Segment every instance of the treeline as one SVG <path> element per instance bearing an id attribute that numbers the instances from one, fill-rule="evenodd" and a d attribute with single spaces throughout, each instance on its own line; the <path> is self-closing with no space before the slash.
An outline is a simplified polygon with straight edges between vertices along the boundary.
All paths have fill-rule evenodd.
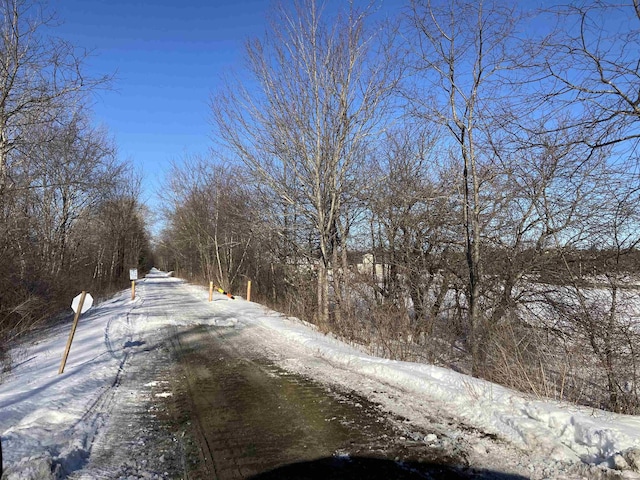
<path id="1" fill-rule="evenodd" d="M 268 36 L 247 42 L 247 76 L 229 81 L 211 100 L 217 143 L 211 158 L 194 159 L 174 169 L 168 187 L 173 196 L 167 210 L 167 225 L 158 253 L 164 268 L 242 292 L 247 279 L 252 279 L 258 299 L 391 357 L 435 362 L 530 392 L 630 413 L 640 413 L 637 271 L 640 201 L 637 146 L 640 135 L 639 59 L 640 11 L 631 0 L 625 5 L 599 1 L 537 10 L 519 3 L 457 0 L 410 1 L 392 18 L 381 20 L 381 11 L 352 4 L 335 13 L 328 4 L 305 0 L 275 10 Z M 353 252 L 366 252 L 359 261 Z"/>
<path id="2" fill-rule="evenodd" d="M 91 78 L 83 73 L 83 59 L 76 47 L 56 37 L 52 19 L 40 3 L 20 0 L 0 1 L 0 353 L 11 340 L 50 319 L 63 309 L 68 309 L 72 298 L 81 290 L 89 290 L 95 296 L 125 285 L 130 267 L 145 267 L 149 259 L 149 241 L 142 208 L 138 199 L 139 186 L 135 174 L 117 158 L 116 150 L 106 131 L 93 125 L 89 105 L 92 92 L 106 84 L 109 78 Z"/>

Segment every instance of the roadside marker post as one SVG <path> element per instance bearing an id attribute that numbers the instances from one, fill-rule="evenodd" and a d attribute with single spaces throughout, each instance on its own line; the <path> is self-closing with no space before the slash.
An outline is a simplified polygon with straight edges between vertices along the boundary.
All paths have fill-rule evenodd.
<path id="1" fill-rule="evenodd" d="M 137 268 L 132 268 L 134 269 L 130 269 L 131 290 L 131 300 L 135 300 L 135 282 L 138 278 L 138 273 Z"/>
<path id="2" fill-rule="evenodd" d="M 58 374 L 62 374 L 64 370 L 71 346 L 78 323 L 80 315 L 90 309 L 93 303 L 93 299 L 91 295 L 85 291 L 83 291 L 73 299 L 71 306 L 75 313 L 74 319 L 63 356 L 59 369 Z"/>
<path id="3" fill-rule="evenodd" d="M 209 302 L 212 302 L 213 294 L 213 283 L 211 280 L 209 283 Z"/>
<path id="4" fill-rule="evenodd" d="M 247 290 L 246 299 L 247 301 L 251 301 L 251 287 L 252 283 L 251 280 L 248 280 L 247 285 Z"/>

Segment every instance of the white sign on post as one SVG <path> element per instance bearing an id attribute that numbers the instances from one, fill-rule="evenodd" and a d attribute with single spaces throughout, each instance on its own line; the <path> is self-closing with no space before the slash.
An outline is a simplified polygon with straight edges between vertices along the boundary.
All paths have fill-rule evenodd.
<path id="1" fill-rule="evenodd" d="M 90 309 L 93 303 L 93 297 L 88 293 L 86 293 L 85 296 L 81 311 L 80 312 L 81 314 L 85 312 Z M 75 313 L 79 313 L 77 311 L 82 294 L 78 294 L 72 301 L 71 307 Z"/>
<path id="2" fill-rule="evenodd" d="M 137 280 L 138 278 L 138 272 L 136 268 L 132 268 L 134 269 L 130 269 L 130 280 Z"/>
<path id="3" fill-rule="evenodd" d="M 66 346 L 60 366 L 58 374 L 62 374 L 64 370 L 71 346 L 78 323 L 80 315 L 88 310 L 93 305 L 93 299 L 91 295 L 85 291 L 75 297 L 72 301 L 71 308 L 74 310 L 75 314 L 71 331 L 68 338 Z"/>

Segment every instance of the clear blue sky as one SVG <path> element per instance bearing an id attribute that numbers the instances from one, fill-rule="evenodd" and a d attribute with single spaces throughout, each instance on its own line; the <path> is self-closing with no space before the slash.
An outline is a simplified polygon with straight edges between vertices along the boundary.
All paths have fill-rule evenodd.
<path id="1" fill-rule="evenodd" d="M 99 92 L 94 108 L 96 122 L 107 127 L 117 143 L 120 158 L 131 161 L 144 175 L 143 201 L 152 206 L 158 203 L 154 196 L 172 160 L 178 160 L 187 154 L 206 153 L 210 144 L 209 95 L 216 90 L 222 74 L 236 67 L 240 70 L 246 38 L 263 35 L 271 2 L 266 0 L 51 0 L 49 5 L 63 23 L 56 33 L 77 46 L 93 50 L 87 69 L 88 73 L 95 75 L 114 73 L 116 77 L 111 90 Z"/>
<path id="2" fill-rule="evenodd" d="M 262 37 L 266 29 L 267 16 L 273 5 L 273 0 L 49 0 L 51 9 L 56 12 L 63 23 L 56 33 L 79 47 L 94 50 L 87 66 L 87 73 L 95 75 L 116 74 L 112 89 L 99 92 L 94 107 L 96 123 L 103 124 L 109 129 L 118 146 L 120 158 L 131 161 L 144 175 L 142 199 L 152 207 L 157 205 L 156 194 L 171 163 L 191 154 L 205 154 L 212 143 L 209 105 L 210 95 L 218 89 L 222 75 L 232 69 L 241 70 L 244 56 L 244 42 L 251 37 Z M 395 13 L 404 2 L 397 0 L 378 0 L 380 6 Z M 328 6 L 339 5 L 346 0 L 328 0 Z"/>

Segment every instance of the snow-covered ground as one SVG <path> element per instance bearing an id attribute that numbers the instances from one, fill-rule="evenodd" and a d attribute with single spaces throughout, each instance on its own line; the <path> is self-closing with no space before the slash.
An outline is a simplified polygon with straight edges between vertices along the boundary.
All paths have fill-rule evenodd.
<path id="1" fill-rule="evenodd" d="M 127 366 L 128 355 L 145 342 L 148 336 L 164 326 L 193 322 L 234 325 L 249 338 L 259 339 L 264 348 L 282 367 L 327 382 L 338 383 L 370 397 L 385 409 L 416 423 L 438 422 L 443 434 L 425 437 L 424 442 L 441 441 L 468 432 L 468 443 L 478 440 L 477 460 L 490 464 L 495 471 L 503 467 L 528 472 L 532 478 L 579 478 L 602 475 L 605 468 L 618 468 L 621 478 L 640 478 L 640 417 L 620 415 L 558 402 L 544 401 L 480 380 L 435 366 L 376 358 L 322 333 L 300 320 L 285 317 L 262 306 L 237 297 L 233 300 L 218 294 L 208 303 L 208 290 L 153 271 L 148 279 L 174 282 L 189 301 L 202 300 L 202 313 L 198 320 L 185 320 L 179 316 L 153 315 L 152 302 L 162 301 L 156 296 L 146 297 L 145 279 L 140 280 L 136 299 L 132 301 L 128 290 L 95 307 L 81 317 L 64 374 L 57 374 L 70 326 L 59 327 L 11 351 L 13 366 L 0 385 L 0 426 L 5 468 L 9 478 L 50 478 L 61 477 L 80 468 L 91 453 L 92 444 L 105 422 L 117 391 L 118 378 Z"/>

